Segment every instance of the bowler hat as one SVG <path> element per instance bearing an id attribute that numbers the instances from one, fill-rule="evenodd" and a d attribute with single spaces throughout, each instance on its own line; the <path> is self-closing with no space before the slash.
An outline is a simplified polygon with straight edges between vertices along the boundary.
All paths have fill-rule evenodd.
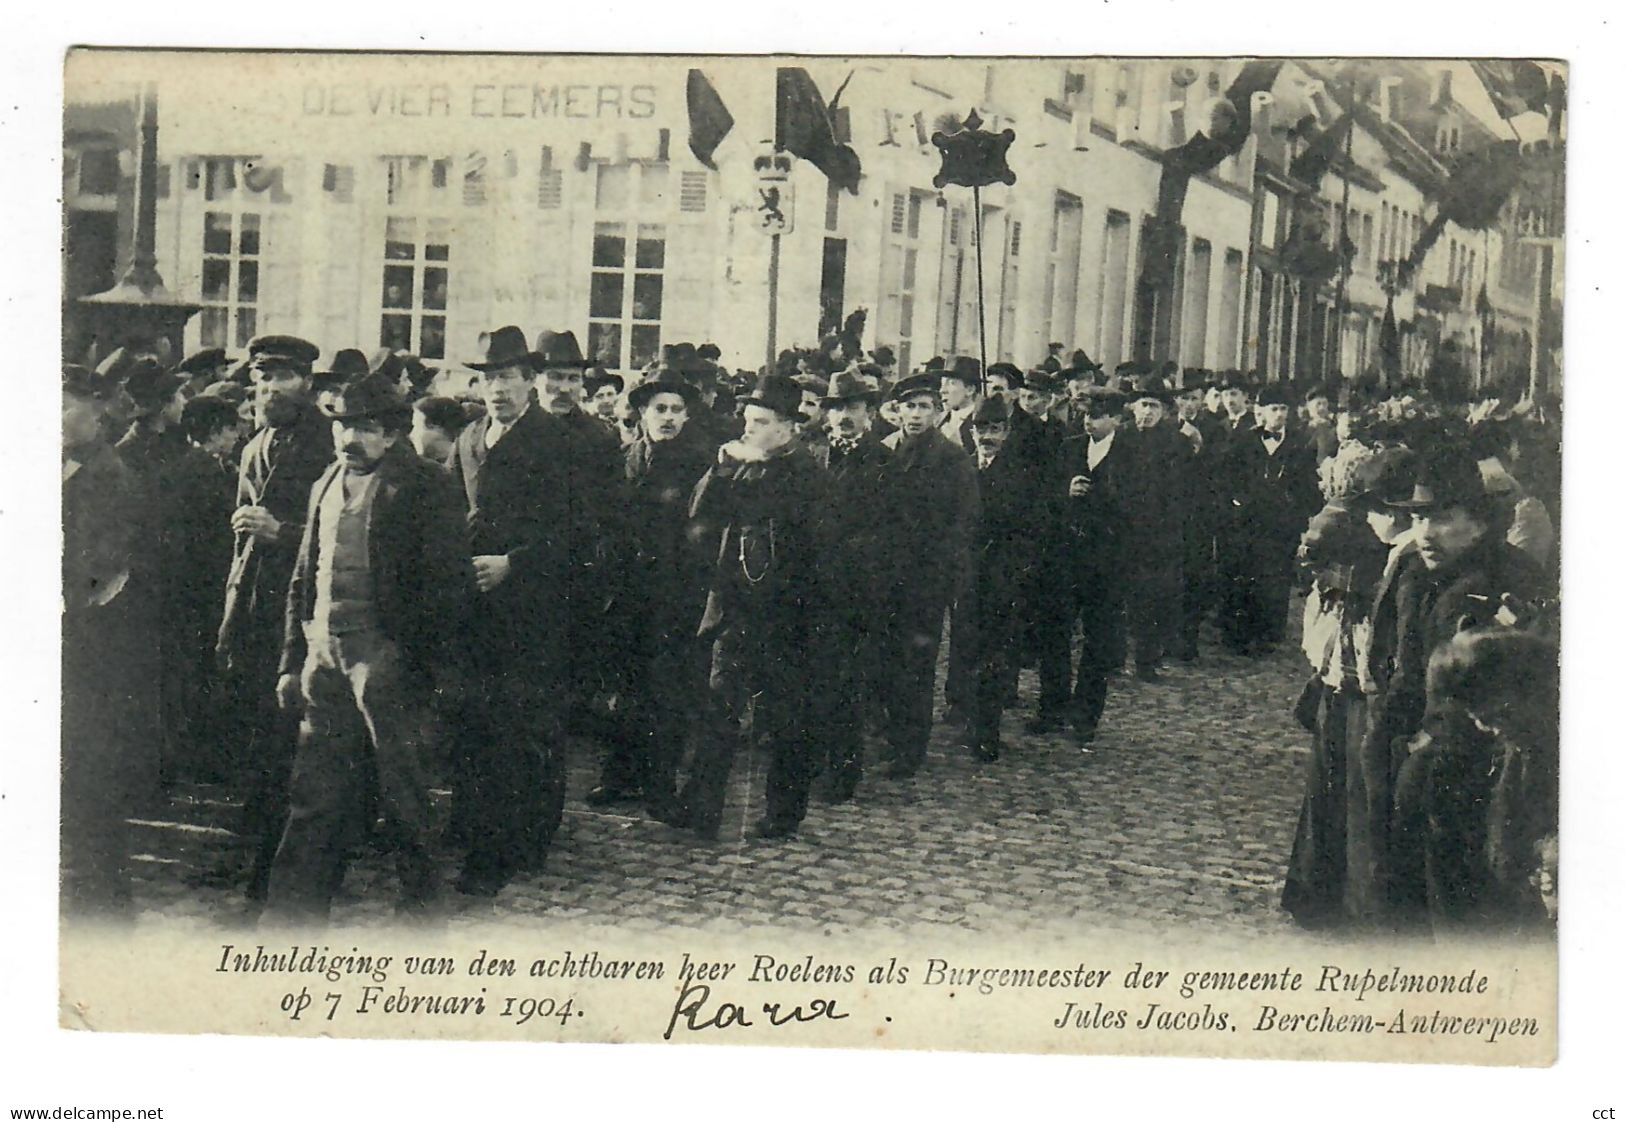
<path id="1" fill-rule="evenodd" d="M 62 367 L 62 386 L 63 392 L 75 397 L 104 401 L 110 398 L 115 388 L 114 380 L 81 365 L 64 363 Z"/>
<path id="2" fill-rule="evenodd" d="M 691 408 L 699 398 L 699 390 L 675 368 L 662 367 L 633 387 L 627 395 L 628 402 L 634 410 L 640 410 L 655 396 L 661 393 L 674 393 L 680 395 Z"/>
<path id="3" fill-rule="evenodd" d="M 721 354 L 720 347 L 713 342 L 705 342 L 696 349 L 696 356 L 703 361 L 714 362 L 720 360 Z"/>
<path id="4" fill-rule="evenodd" d="M 1440 510 L 1458 506 L 1476 510 L 1482 508 L 1491 498 L 1475 456 L 1465 446 L 1447 445 L 1435 451 L 1421 462 L 1410 495 L 1385 501 L 1385 505 L 1395 508 L 1416 511 Z"/>
<path id="5" fill-rule="evenodd" d="M 250 365 L 256 368 L 271 366 L 290 366 L 307 372 L 320 354 L 320 349 L 314 344 L 304 339 L 290 335 L 272 334 L 259 336 L 250 341 L 247 348 Z"/>
<path id="6" fill-rule="evenodd" d="M 177 372 L 188 377 L 212 375 L 228 362 L 227 353 L 223 347 L 211 347 L 195 351 L 176 366 Z"/>
<path id="7" fill-rule="evenodd" d="M 1001 395 L 989 395 L 978 402 L 971 415 L 972 427 L 994 424 L 1008 424 L 1011 416 L 1009 405 Z"/>
<path id="8" fill-rule="evenodd" d="M 878 388 L 859 372 L 851 370 L 837 371 L 830 379 L 826 391 L 822 397 L 822 405 L 827 406 L 850 401 L 861 400 L 874 404 L 879 396 Z"/>
<path id="9" fill-rule="evenodd" d="M 883 345 L 875 347 L 871 355 L 877 364 L 884 366 L 892 365 L 896 363 L 895 351 L 891 346 Z"/>
<path id="10" fill-rule="evenodd" d="M 1261 406 L 1274 405 L 1291 405 L 1291 398 L 1285 386 L 1280 383 L 1274 382 L 1266 384 L 1259 389 L 1255 399 L 1256 404 Z"/>
<path id="11" fill-rule="evenodd" d="M 595 395 L 597 391 L 607 385 L 613 385 L 618 394 L 624 392 L 625 382 L 621 375 L 606 371 L 601 368 L 595 368 L 586 375 L 583 381 L 583 386 L 586 396 L 591 397 Z"/>
<path id="12" fill-rule="evenodd" d="M 1160 377 L 1150 376 L 1143 379 L 1139 387 L 1128 395 L 1128 401 L 1135 402 L 1146 400 L 1154 400 L 1166 407 L 1173 407 L 1173 393 L 1167 388 L 1166 384 Z"/>
<path id="13" fill-rule="evenodd" d="M 507 325 L 490 332 L 482 333 L 479 338 L 481 360 L 464 364 L 480 371 L 497 370 L 512 366 L 521 366 L 527 371 L 533 371 L 532 354 L 527 344 L 524 332 L 517 326 Z"/>
<path id="14" fill-rule="evenodd" d="M 921 394 L 927 394 L 940 403 L 941 398 L 939 377 L 933 373 L 922 372 L 900 379 L 893 388 L 890 395 L 891 400 L 901 402 Z"/>
<path id="15" fill-rule="evenodd" d="M 1084 407 L 1087 417 L 1102 417 L 1121 413 L 1126 403 L 1125 396 L 1117 391 L 1103 388 L 1098 391 L 1085 395 Z"/>
<path id="16" fill-rule="evenodd" d="M 538 336 L 536 350 L 532 357 L 533 364 L 536 370 L 585 368 L 591 363 L 584 357 L 573 331 L 556 332 L 544 330 Z"/>
<path id="17" fill-rule="evenodd" d="M 751 395 L 743 399 L 740 404 L 757 406 L 769 409 L 785 418 L 795 421 L 804 421 L 808 419 L 801 410 L 803 392 L 801 386 L 794 380 L 778 373 L 768 373 L 761 378 Z"/>
<path id="18" fill-rule="evenodd" d="M 322 404 L 321 410 L 325 416 L 334 421 L 372 420 L 387 421 L 404 419 L 410 413 L 410 406 L 401 395 L 395 382 L 380 374 L 369 374 L 354 381 L 341 385 L 329 400 Z"/>
<path id="19" fill-rule="evenodd" d="M 1054 393 L 1060 388 L 1060 384 L 1054 374 L 1049 370 L 1040 368 L 1031 372 L 1026 375 L 1024 388 L 1037 392 L 1048 393 Z"/>
<path id="20" fill-rule="evenodd" d="M 166 370 L 156 359 L 144 356 L 134 360 L 123 375 L 123 389 L 139 409 L 158 409 L 170 400 L 181 384 L 180 377 Z"/>
<path id="21" fill-rule="evenodd" d="M 946 363 L 942 356 L 934 356 L 928 359 L 924 365 L 923 370 L 931 372 L 940 372 L 944 370 Z"/>
<path id="22" fill-rule="evenodd" d="M 1069 377 L 1078 372 L 1100 372 L 1105 368 L 1099 363 L 1091 359 L 1083 349 L 1079 348 L 1073 351 L 1067 371 Z"/>
<path id="23" fill-rule="evenodd" d="M 1025 378 L 1021 370 L 1012 363 L 1004 362 L 990 364 L 986 371 L 989 377 L 996 375 L 1003 376 L 1011 389 L 1021 389 L 1025 384 Z"/>
<path id="24" fill-rule="evenodd" d="M 954 357 L 948 365 L 942 370 L 941 375 L 944 379 L 954 379 L 969 385 L 979 385 L 982 379 L 982 368 L 979 360 L 970 356 L 959 355 Z"/>

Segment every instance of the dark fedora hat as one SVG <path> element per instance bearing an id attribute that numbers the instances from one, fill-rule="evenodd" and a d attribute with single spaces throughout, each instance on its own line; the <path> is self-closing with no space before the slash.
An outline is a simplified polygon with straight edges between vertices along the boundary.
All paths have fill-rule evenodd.
<path id="1" fill-rule="evenodd" d="M 1080 348 L 1073 351 L 1067 369 L 1069 375 L 1074 372 L 1100 372 L 1105 368 L 1099 363 L 1091 359 L 1084 349 Z"/>
<path id="2" fill-rule="evenodd" d="M 740 404 L 757 406 L 769 409 L 792 421 L 804 421 L 808 419 L 801 410 L 803 395 L 802 387 L 793 379 L 777 373 L 768 373 L 761 378 L 751 395 L 743 399 Z"/>
<path id="3" fill-rule="evenodd" d="M 290 366 L 307 372 L 320 354 L 320 350 L 315 344 L 296 336 L 280 334 L 267 334 L 250 340 L 247 349 L 250 364 L 254 367 L 281 366 Z"/>
<path id="4" fill-rule="evenodd" d="M 400 422 L 410 413 L 410 405 L 401 395 L 395 382 L 384 375 L 373 373 L 339 386 L 329 400 L 323 403 L 321 410 L 325 416 L 334 421 L 374 420 Z"/>
<path id="5" fill-rule="evenodd" d="M 942 369 L 941 376 L 945 379 L 954 379 L 970 385 L 980 385 L 982 378 L 982 368 L 979 360 L 971 356 L 960 355 L 955 357 Z"/>
<path id="6" fill-rule="evenodd" d="M 386 347 L 380 347 L 364 359 L 364 370 L 359 374 L 351 377 L 359 377 L 368 374 L 380 375 L 398 386 L 402 376 L 409 373 L 410 369 L 405 355 Z"/>
<path id="7" fill-rule="evenodd" d="M 1485 484 L 1482 472 L 1471 450 L 1463 446 L 1447 444 L 1428 455 L 1421 462 L 1409 495 L 1386 500 L 1383 504 L 1393 508 L 1421 512 L 1461 507 L 1478 511 L 1494 500 Z"/>
<path id="8" fill-rule="evenodd" d="M 995 424 L 1008 424 L 1011 417 L 1010 407 L 1003 397 L 996 395 L 989 395 L 978 402 L 971 415 L 971 422 L 973 427 Z"/>
<path id="9" fill-rule="evenodd" d="M 545 330 L 538 335 L 536 348 L 532 356 L 532 363 L 538 371 L 550 369 L 584 369 L 592 364 L 584 356 L 574 333 L 570 331 L 557 332 Z"/>
<path id="10" fill-rule="evenodd" d="M 1131 402 L 1146 400 L 1154 400 L 1166 407 L 1172 408 L 1174 401 L 1174 395 L 1159 376 L 1149 376 L 1143 380 L 1138 388 L 1127 394 L 1127 400 Z"/>
<path id="11" fill-rule="evenodd" d="M 829 380 L 828 386 L 822 397 L 822 405 L 827 406 L 845 402 L 860 400 L 868 402 L 872 405 L 879 400 L 878 387 L 862 374 L 854 370 L 842 370 L 833 374 Z"/>
<path id="12" fill-rule="evenodd" d="M 1061 388 L 1061 384 L 1053 371 L 1042 368 L 1030 372 L 1026 375 L 1024 388 L 1038 392 L 1049 393 L 1057 392 Z"/>
<path id="13" fill-rule="evenodd" d="M 465 363 L 471 368 L 483 371 L 500 369 L 517 365 L 522 366 L 528 371 L 533 370 L 532 355 L 523 331 L 518 326 L 506 325 L 480 335 L 479 340 L 481 360 Z"/>
<path id="14" fill-rule="evenodd" d="M 940 384 L 940 377 L 934 373 L 921 372 L 899 380 L 892 389 L 889 399 L 900 402 L 921 394 L 928 394 L 940 404 L 941 399 Z"/>
<path id="15" fill-rule="evenodd" d="M 343 348 L 333 353 L 323 369 L 314 373 L 318 376 L 326 376 L 329 380 L 350 381 L 364 376 L 371 371 L 372 367 L 367 356 L 358 348 Z"/>
<path id="16" fill-rule="evenodd" d="M 635 410 L 642 410 L 652 398 L 662 393 L 676 393 L 692 408 L 699 398 L 699 390 L 674 367 L 662 367 L 632 388 L 627 395 L 628 404 Z"/>

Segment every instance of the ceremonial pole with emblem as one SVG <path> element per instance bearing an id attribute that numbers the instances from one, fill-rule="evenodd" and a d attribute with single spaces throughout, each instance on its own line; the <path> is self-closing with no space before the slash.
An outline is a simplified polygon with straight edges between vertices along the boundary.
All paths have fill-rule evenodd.
<path id="1" fill-rule="evenodd" d="M 941 154 L 942 164 L 932 183 L 939 189 L 950 184 L 971 187 L 973 195 L 977 282 L 977 306 L 979 355 L 984 392 L 987 366 L 985 328 L 985 306 L 980 187 L 996 183 L 1014 185 L 1017 177 L 1007 164 L 1008 149 L 1015 139 L 1014 131 L 1007 128 L 998 133 L 982 129 L 982 120 L 973 108 L 966 118 L 961 129 L 952 133 L 936 132 L 930 139 Z"/>

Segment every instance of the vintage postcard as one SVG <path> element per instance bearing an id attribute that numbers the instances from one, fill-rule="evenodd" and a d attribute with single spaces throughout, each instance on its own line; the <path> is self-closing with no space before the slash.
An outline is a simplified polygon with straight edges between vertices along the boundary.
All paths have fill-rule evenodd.
<path id="1" fill-rule="evenodd" d="M 63 120 L 61 1025 L 84 1030 L 547 1041 L 623 1041 L 1546 1065 L 1557 1058 L 1557 729 L 1567 67 L 1549 59 L 668 56 L 79 50 L 66 55 Z"/>

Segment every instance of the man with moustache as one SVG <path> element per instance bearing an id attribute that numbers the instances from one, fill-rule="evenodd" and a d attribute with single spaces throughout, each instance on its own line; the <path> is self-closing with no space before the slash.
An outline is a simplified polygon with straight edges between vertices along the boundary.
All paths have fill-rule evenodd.
<path id="1" fill-rule="evenodd" d="M 882 468 L 883 503 L 889 519 L 884 563 L 880 571 L 892 621 L 890 665 L 895 669 L 889 705 L 888 737 L 893 757 L 889 777 L 911 779 L 924 763 L 932 720 L 933 688 L 945 610 L 969 585 L 971 573 L 970 546 L 979 516 L 979 496 L 974 462 L 958 443 L 946 437 L 937 424 L 941 401 L 938 376 L 924 372 L 899 381 L 892 394 L 898 405 L 900 428 L 886 442 L 892 453 Z"/>
<path id="2" fill-rule="evenodd" d="M 821 399 L 827 439 L 811 450 L 816 461 L 826 470 L 828 487 L 824 532 L 829 548 L 827 564 L 840 585 L 821 620 L 817 661 L 820 687 L 817 715 L 826 745 L 822 796 L 832 803 L 850 801 L 862 776 L 862 733 L 866 715 L 878 716 L 885 691 L 879 675 L 886 644 L 886 606 L 877 577 L 888 523 L 881 502 L 881 471 L 889 453 L 875 430 L 879 392 L 858 372 L 848 370 L 834 373 Z"/>
<path id="3" fill-rule="evenodd" d="M 237 719 L 245 725 L 239 759 L 245 798 L 239 837 L 249 852 L 248 896 L 252 908 L 264 903 L 274 853 L 286 821 L 288 788 L 297 735 L 297 720 L 277 707 L 275 689 L 287 591 L 297 553 L 310 488 L 331 461 L 333 450 L 331 427 L 311 404 L 312 366 L 320 351 L 314 344 L 294 336 L 268 335 L 251 340 L 247 349 L 257 414 L 264 423 L 241 450 L 235 507 L 230 520 L 235 542 L 216 647 L 229 692 L 237 699 Z M 224 867 L 213 875 L 229 875 Z"/>
<path id="4" fill-rule="evenodd" d="M 1022 600 L 1038 556 L 1039 526 L 1035 518 L 1041 479 L 1019 455 L 1010 406 L 1003 395 L 992 394 L 978 403 L 972 417 L 981 512 L 972 542 L 973 593 L 960 602 L 967 618 L 973 618 L 977 652 L 969 738 L 977 759 L 989 763 L 1001 754 L 1000 721 L 1008 699 L 1014 694 Z"/>
<path id="5" fill-rule="evenodd" d="M 565 444 L 560 452 L 568 472 L 571 506 L 568 637 L 571 667 L 570 722 L 578 728 L 599 727 L 592 707 L 595 699 L 617 692 L 612 653 L 615 641 L 607 611 L 617 592 L 623 549 L 623 454 L 618 436 L 582 408 L 587 362 L 572 331 L 541 331 L 533 360 L 538 376 L 538 394 L 546 410 L 560 421 Z"/>
<path id="6" fill-rule="evenodd" d="M 482 359 L 472 363 L 488 413 L 460 433 L 448 467 L 466 498 L 466 544 L 476 585 L 461 632 L 465 648 L 459 661 L 470 669 L 463 711 L 453 723 L 461 735 L 457 811 L 452 825 L 469 843 L 456 887 L 472 897 L 495 897 L 520 870 L 541 867 L 562 818 L 566 761 L 563 733 L 569 686 L 569 589 L 576 525 L 565 420 L 535 402 L 536 360 L 519 327 L 509 325 L 481 336 Z"/>
<path id="7" fill-rule="evenodd" d="M 689 512 L 697 539 L 716 550 L 699 637 L 713 645 L 705 730 L 671 822 L 713 839 L 719 831 L 728 780 L 747 704 L 752 704 L 754 732 L 770 746 L 765 811 L 752 830 L 761 839 L 785 838 L 797 832 L 806 812 L 814 762 L 809 706 L 815 624 L 824 610 L 825 550 L 818 514 L 824 501 L 824 478 L 816 462 L 797 438 L 797 426 L 803 423 L 801 386 L 785 375 L 768 374 L 744 402 L 745 436 L 718 449 L 718 458 L 695 489 Z"/>
<path id="8" fill-rule="evenodd" d="M 642 801 L 651 816 L 668 820 L 676 815 L 676 773 L 691 736 L 697 704 L 705 689 L 705 661 L 696 634 L 705 602 L 707 556 L 688 535 L 688 505 L 696 484 L 716 460 L 716 448 L 690 417 L 700 403 L 700 392 L 677 370 L 665 366 L 631 389 L 627 401 L 639 417 L 638 434 L 625 453 L 629 558 L 621 612 L 626 645 L 614 655 L 625 664 L 624 713 L 603 760 L 599 783 L 585 797 L 590 806 Z"/>
<path id="9" fill-rule="evenodd" d="M 354 850 L 381 816 L 398 865 L 398 914 L 419 916 L 439 895 L 432 853 L 425 708 L 437 685 L 450 690 L 448 644 L 468 580 L 459 549 L 459 510 L 455 483 L 440 467 L 413 454 L 404 439 L 411 411 L 394 378 L 375 372 L 339 389 L 322 411 L 332 425 L 337 457 L 311 489 L 302 538 L 288 593 L 276 698 L 283 709 L 301 714 L 289 818 L 272 867 L 267 913 L 279 921 L 325 921 Z"/>

